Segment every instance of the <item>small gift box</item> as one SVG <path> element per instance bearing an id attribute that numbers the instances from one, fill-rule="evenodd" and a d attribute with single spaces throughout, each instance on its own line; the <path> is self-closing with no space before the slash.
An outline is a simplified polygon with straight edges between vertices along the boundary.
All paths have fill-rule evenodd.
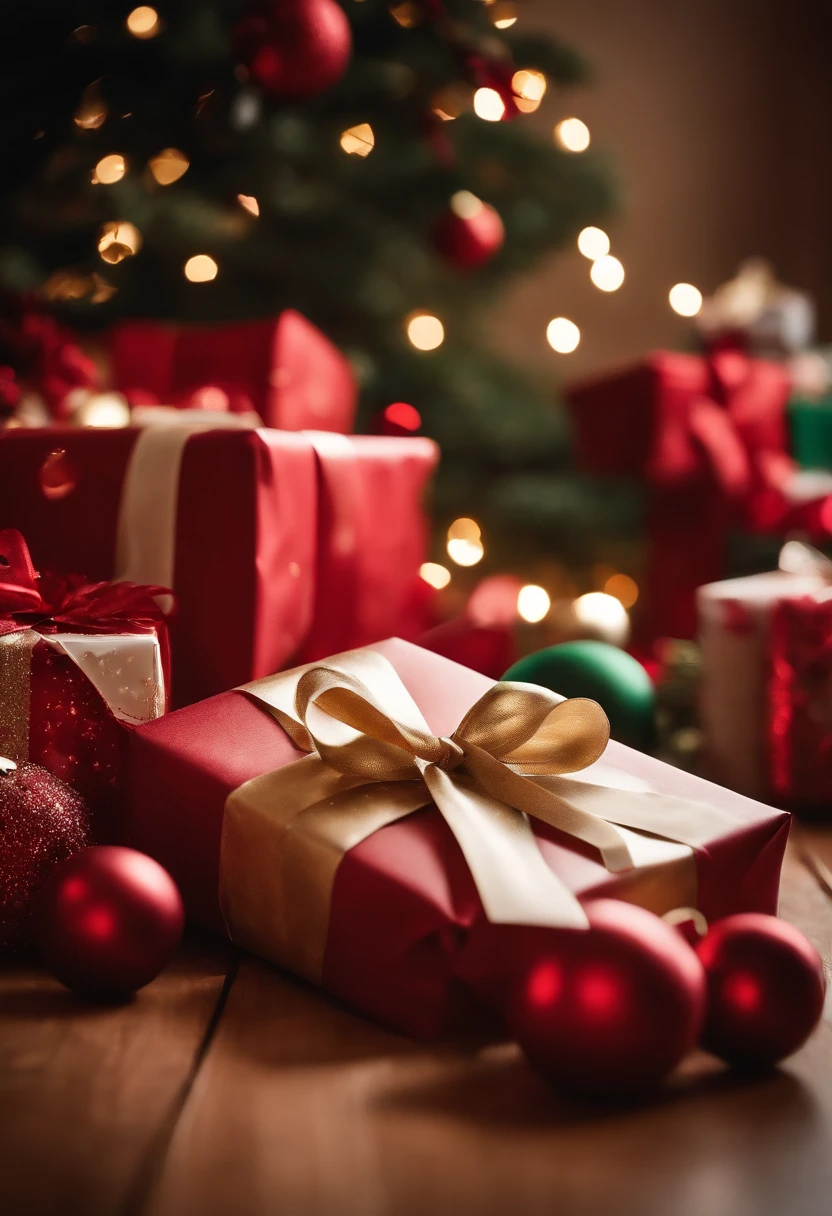
<path id="1" fill-rule="evenodd" d="M 639 477 L 647 483 L 647 549 L 643 593 L 644 611 L 637 622 L 642 645 L 661 637 L 692 638 L 696 628 L 695 588 L 727 574 L 729 537 L 734 529 L 777 536 L 798 529 L 820 541 L 832 532 L 832 481 L 801 474 L 787 449 L 786 406 L 791 387 L 786 367 L 730 350 L 717 350 L 706 357 L 657 351 L 635 368 L 573 387 L 568 394 L 580 467 L 590 474 Z"/>
<path id="2" fill-rule="evenodd" d="M 183 400 L 211 401 L 213 408 L 255 411 L 266 426 L 293 431 L 308 429 L 349 433 L 353 427 L 358 393 L 349 363 L 337 348 L 302 315 L 289 309 L 273 319 L 214 326 L 167 327 L 148 322 L 130 322 L 114 330 L 112 345 L 114 387 L 130 395 L 137 389 L 153 395 L 161 403 Z M 214 395 L 205 399 L 206 390 Z"/>
<path id="3" fill-rule="evenodd" d="M 97 839 L 108 839 L 118 833 L 117 804 L 124 764 L 125 726 L 135 726 L 160 716 L 166 708 L 167 633 L 162 613 L 153 596 L 167 594 L 166 589 L 121 583 L 91 584 L 79 577 L 36 576 L 23 537 L 13 529 L 0 532 L 0 755 L 16 761 L 30 760 L 44 766 L 77 790 L 90 805 Z"/>
<path id="4" fill-rule="evenodd" d="M 819 399 L 812 399 L 796 396 L 789 402 L 788 415 L 792 451 L 798 463 L 804 468 L 832 470 L 832 396 L 827 395 Z"/>
<path id="5" fill-rule="evenodd" d="M 417 633 L 422 626 L 413 618 L 412 598 L 425 548 L 422 490 L 437 460 L 437 448 L 427 438 L 393 439 L 212 425 L 199 411 L 182 411 L 182 423 L 114 430 L 58 428 L 0 431 L 0 519 L 25 533 L 38 567 L 82 570 L 95 579 L 119 579 L 173 588 L 178 610 L 171 624 L 174 704 L 185 704 L 280 669 L 299 656 L 309 658 L 380 637 L 400 628 Z"/>
<path id="6" fill-rule="evenodd" d="M 713 778 L 749 796 L 768 798 L 796 809 L 823 809 L 832 805 L 832 563 L 806 545 L 791 540 L 782 548 L 779 571 L 724 581 L 702 587 L 698 594 L 699 629 L 702 653 L 700 704 L 707 767 Z"/>
<path id="7" fill-rule="evenodd" d="M 128 841 L 160 859 L 179 884 L 192 917 L 318 984 L 372 1015 L 417 1036 L 434 1036 L 453 1026 L 475 997 L 491 1000 L 532 935 L 588 926 L 581 901 L 606 893 L 658 911 L 697 905 L 708 919 L 747 909 L 774 912 L 789 817 L 608 741 L 608 723 L 594 701 L 563 701 L 542 687 L 495 682 L 409 643 L 393 639 L 254 683 L 171 714 L 132 733 Z"/>

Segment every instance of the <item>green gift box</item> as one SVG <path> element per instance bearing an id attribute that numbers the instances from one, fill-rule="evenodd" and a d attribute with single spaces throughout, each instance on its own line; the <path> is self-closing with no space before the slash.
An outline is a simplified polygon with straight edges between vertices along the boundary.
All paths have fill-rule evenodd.
<path id="1" fill-rule="evenodd" d="M 819 399 L 793 398 L 788 404 L 788 418 L 792 453 L 801 467 L 832 470 L 832 394 Z"/>

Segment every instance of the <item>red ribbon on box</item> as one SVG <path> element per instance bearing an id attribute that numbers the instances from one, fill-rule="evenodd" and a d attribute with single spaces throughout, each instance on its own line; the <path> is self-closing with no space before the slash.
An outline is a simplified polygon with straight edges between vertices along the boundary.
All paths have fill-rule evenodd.
<path id="1" fill-rule="evenodd" d="M 169 588 L 125 582 L 91 582 L 81 575 L 36 574 L 24 537 L 15 529 L 0 530 L 0 636 L 35 627 L 41 632 L 70 627 L 79 631 L 104 634 L 122 631 L 155 631 L 165 624 L 165 615 L 153 597 L 171 595 Z"/>
<path id="2" fill-rule="evenodd" d="M 788 493 L 797 468 L 786 449 L 785 407 L 790 392 L 787 371 L 778 364 L 752 359 L 741 351 L 721 350 L 704 357 L 666 353 L 654 354 L 638 369 L 574 389 L 569 395 L 580 462 L 587 472 L 608 475 L 634 475 L 646 478 L 650 486 L 648 514 L 648 555 L 644 601 L 648 609 L 640 624 L 642 644 L 661 636 L 693 637 L 696 629 L 694 594 L 697 586 L 723 578 L 729 530 L 738 526 L 757 533 L 776 534 L 799 529 L 817 541 L 829 535 L 832 514 L 828 495 L 798 501 Z"/>

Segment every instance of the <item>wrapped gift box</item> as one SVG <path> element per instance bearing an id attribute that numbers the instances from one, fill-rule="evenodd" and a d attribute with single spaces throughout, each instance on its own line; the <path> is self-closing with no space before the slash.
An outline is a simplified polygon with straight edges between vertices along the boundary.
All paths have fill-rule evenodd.
<path id="1" fill-rule="evenodd" d="M 798 463 L 804 468 L 832 470 L 832 396 L 828 395 L 820 399 L 807 399 L 797 396 L 789 402 L 788 415 L 791 449 Z"/>
<path id="2" fill-rule="evenodd" d="M 167 699 L 167 637 L 162 615 L 150 594 L 158 589 L 120 586 L 88 587 L 81 581 L 35 575 L 23 537 L 12 530 L 0 531 L 0 755 L 18 762 L 28 760 L 43 765 L 78 791 L 90 805 L 96 839 L 111 839 L 119 833 L 118 809 L 124 765 L 125 729 L 153 719 L 165 712 Z"/>
<path id="3" fill-rule="evenodd" d="M 358 393 L 349 363 L 337 348 L 302 315 L 289 309 L 276 318 L 217 326 L 167 327 L 148 322 L 130 322 L 115 329 L 112 339 L 112 377 L 114 387 L 129 394 L 138 389 L 151 394 L 163 403 L 184 400 L 206 388 L 217 388 L 219 401 L 224 393 L 230 407 L 245 400 L 245 408 L 254 409 L 266 426 L 293 431 L 308 429 L 349 433 L 353 428 Z"/>
<path id="4" fill-rule="evenodd" d="M 128 841 L 158 858 L 176 877 L 192 917 L 307 977 L 370 1014 L 417 1036 L 433 1036 L 449 1029 L 467 1008 L 472 994 L 489 1001 L 527 942 L 556 924 L 583 924 L 580 900 L 607 893 L 660 911 L 696 904 L 709 919 L 749 908 L 774 913 L 789 817 L 614 743 L 598 745 L 598 707 L 589 702 L 565 702 L 532 686 L 500 684 L 408 643 L 394 639 L 327 661 L 193 705 L 132 732 Z M 591 719 L 597 762 L 571 777 L 511 777 L 513 800 L 537 796 L 548 781 L 592 826 L 581 839 L 535 817 L 530 849 L 519 862 L 512 833 L 529 829 L 522 815 L 478 790 L 469 741 L 516 759 L 516 735 L 499 743 L 492 736 L 513 731 L 517 715 L 497 711 L 483 730 L 468 712 L 482 697 L 515 696 L 518 688 L 538 707 Z M 383 712 L 370 714 L 370 769 L 384 784 L 357 778 L 358 752 L 369 741 L 341 725 L 367 712 L 359 690 L 369 688 Z M 410 753 L 389 745 L 400 729 L 385 718 L 415 724 L 418 754 L 443 756 L 423 768 L 397 770 Z M 629 847 L 629 862 L 602 861 L 594 840 L 609 818 L 623 825 L 615 834 Z M 347 708 L 335 722 L 330 691 L 310 700 L 309 680 L 345 682 Z M 560 740 L 545 753 L 572 769 L 587 761 Z M 336 770 L 313 755 L 307 727 Z M 454 779 L 455 748 L 465 753 L 465 766 Z M 528 908 L 541 882 L 548 898 Z M 428 781 L 443 809 L 441 815 L 425 788 Z M 504 839 L 503 817 L 510 819 L 509 839 Z M 493 779 L 494 755 L 484 765 Z M 640 832 L 625 824 L 652 824 Z"/>
<path id="5" fill-rule="evenodd" d="M 713 778 L 749 796 L 766 798 L 795 809 L 822 810 L 832 808 L 832 563 L 797 542 L 788 542 L 781 555 L 782 564 L 795 567 L 706 585 L 698 593 L 699 629 L 702 653 L 700 705 L 707 768 Z"/>
<path id="6" fill-rule="evenodd" d="M 172 587 L 177 609 L 171 625 L 174 703 L 184 704 L 280 669 L 297 656 L 312 657 L 331 651 L 330 639 L 346 647 L 420 625 L 413 617 L 413 592 L 425 548 L 422 490 L 435 464 L 438 451 L 428 439 L 391 439 L 239 428 L 207 429 L 197 412 L 186 424 L 115 430 L 75 429 L 12 430 L 0 433 L 0 519 L 26 534 L 37 567 L 79 571 L 94 579 L 120 578 Z"/>
<path id="7" fill-rule="evenodd" d="M 786 367 L 726 349 L 702 356 L 657 351 L 635 367 L 575 386 L 567 393 L 580 468 L 593 475 L 643 478 L 647 487 L 647 546 L 641 611 L 636 622 L 641 645 L 662 637 L 692 638 L 696 629 L 695 588 L 726 576 L 729 538 L 733 529 L 776 536 L 799 530 L 820 543 L 832 530 L 832 503 L 829 478 L 802 475 L 787 449 L 786 406 L 791 388 Z"/>

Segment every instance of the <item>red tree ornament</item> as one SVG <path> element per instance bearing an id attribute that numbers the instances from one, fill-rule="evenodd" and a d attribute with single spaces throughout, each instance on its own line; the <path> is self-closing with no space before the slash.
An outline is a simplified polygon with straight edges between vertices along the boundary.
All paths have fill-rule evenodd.
<path id="1" fill-rule="evenodd" d="M 27 763 L 16 764 L 0 757 L 0 950 L 24 949 L 30 945 L 36 900 L 44 883 L 56 865 L 88 845 L 90 826 L 88 811 L 82 799 L 58 778 L 39 766 Z"/>
<path id="2" fill-rule="evenodd" d="M 150 982 L 170 960 L 181 937 L 185 914 L 178 889 L 165 869 L 145 854 L 120 846 L 93 846 L 62 863 L 45 885 L 40 903 L 37 938 L 45 965 L 66 986 L 86 996 L 107 999 L 124 997 Z"/>
<path id="3" fill-rule="evenodd" d="M 675 930 L 647 910 L 621 901 L 600 900 L 586 906 L 591 929 L 558 933 L 527 971 L 509 1003 L 507 1024 L 532 1064 L 558 1086 L 577 1095 L 593 1097 L 620 1097 L 650 1089 L 669 1073 L 695 1043 L 705 1012 L 705 978 L 695 953 Z"/>
<path id="4" fill-rule="evenodd" d="M 337 0 L 268 0 L 242 21 L 237 30 L 237 42 L 240 53 L 254 80 L 269 94 L 289 99 L 300 99 L 318 94 L 333 85 L 344 74 L 351 55 L 351 30 L 347 16 Z"/>
<path id="5" fill-rule="evenodd" d="M 501 247 L 504 239 L 504 229 L 502 221 L 497 211 L 468 191 L 460 191 L 453 195 L 449 206 L 439 217 L 434 228 L 433 238 L 436 248 L 449 263 L 462 270 L 473 270 L 487 263 Z"/>
<path id="6" fill-rule="evenodd" d="M 767 1067 L 791 1054 L 801 1046 L 818 1023 L 824 1004 L 825 980 L 822 962 L 816 950 L 795 927 L 775 917 L 754 912 L 731 916 L 713 925 L 695 949 L 705 969 L 708 988 L 708 1006 L 702 1041 L 704 1046 L 729 1062 L 742 1067 Z"/>

